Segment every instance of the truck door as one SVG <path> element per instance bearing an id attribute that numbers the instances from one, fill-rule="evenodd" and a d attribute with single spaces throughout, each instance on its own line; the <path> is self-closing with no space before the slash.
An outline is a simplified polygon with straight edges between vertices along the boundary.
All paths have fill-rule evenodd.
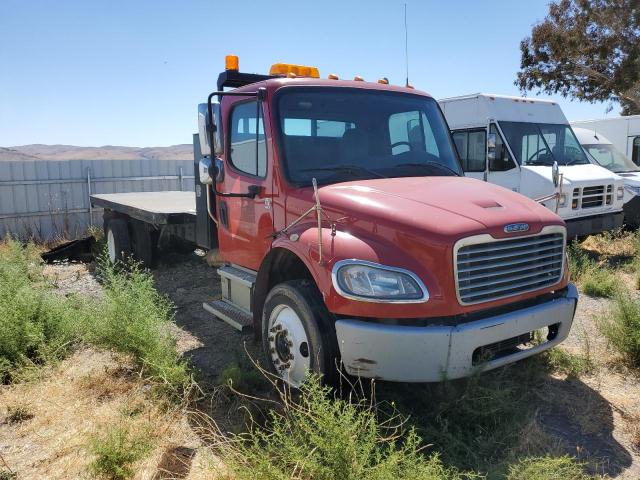
<path id="1" fill-rule="evenodd" d="M 218 191 L 222 193 L 247 193 L 252 185 L 259 187 L 259 192 L 254 198 L 238 197 L 218 197 L 218 235 L 220 252 L 227 261 L 256 271 L 271 245 L 271 235 L 273 231 L 273 220 L 271 207 L 272 195 L 272 169 L 269 162 L 270 154 L 264 131 L 269 132 L 268 117 L 265 113 L 266 102 L 261 102 L 254 97 L 226 97 L 223 101 L 223 111 L 228 112 L 223 132 L 225 136 L 224 163 L 224 177 L 217 184 Z"/>
<path id="2" fill-rule="evenodd" d="M 485 176 L 486 164 L 486 128 L 479 128 L 477 129 L 469 129 L 459 130 L 452 132 L 453 139 L 459 154 L 465 176 L 475 178 L 481 180 L 486 180 Z"/>
<path id="3" fill-rule="evenodd" d="M 488 155 L 488 168 L 487 181 L 509 189 L 516 192 L 520 192 L 521 188 L 521 172 L 518 164 L 514 160 L 501 133 L 495 123 L 491 123 L 488 132 L 495 135 L 495 146 L 493 155 Z"/>

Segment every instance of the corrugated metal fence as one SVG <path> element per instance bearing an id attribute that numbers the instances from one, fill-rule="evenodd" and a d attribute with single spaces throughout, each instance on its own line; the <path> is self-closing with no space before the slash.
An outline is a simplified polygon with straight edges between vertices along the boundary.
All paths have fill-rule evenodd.
<path id="1" fill-rule="evenodd" d="M 0 239 L 9 234 L 22 239 L 33 238 L 40 240 L 48 240 L 62 235 L 73 237 L 83 234 L 91 224 L 102 226 L 101 209 L 92 211 L 88 195 L 98 193 L 115 193 L 145 191 L 164 191 L 175 190 L 194 191 L 193 161 L 189 160 L 136 160 L 0 161 Z"/>

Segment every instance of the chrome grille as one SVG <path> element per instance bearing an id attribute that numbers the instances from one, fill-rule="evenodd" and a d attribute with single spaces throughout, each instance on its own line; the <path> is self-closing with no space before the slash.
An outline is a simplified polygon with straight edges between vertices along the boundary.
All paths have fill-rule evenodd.
<path id="1" fill-rule="evenodd" d="M 572 209 L 578 209 L 578 200 L 580 201 L 579 206 L 581 208 L 592 208 L 612 204 L 613 185 L 600 185 L 598 186 L 592 186 L 581 188 L 575 188 L 573 191 L 573 200 Z"/>
<path id="2" fill-rule="evenodd" d="M 563 267 L 565 239 L 564 231 L 557 231 L 505 240 L 487 240 L 487 235 L 463 239 L 456 251 L 456 283 L 458 298 L 461 304 L 472 304 L 490 301 L 544 288 L 560 281 Z"/>

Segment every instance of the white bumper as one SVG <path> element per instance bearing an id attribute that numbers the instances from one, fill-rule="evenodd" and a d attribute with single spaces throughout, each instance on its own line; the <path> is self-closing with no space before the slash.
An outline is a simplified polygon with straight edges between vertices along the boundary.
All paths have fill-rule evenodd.
<path id="1" fill-rule="evenodd" d="M 514 362 L 548 349 L 562 342 L 568 335 L 573 319 L 579 293 L 573 284 L 569 284 L 566 295 L 534 306 L 484 319 L 453 326 L 436 326 L 418 327 L 385 325 L 352 319 L 343 319 L 336 322 L 337 337 L 343 364 L 349 374 L 392 381 L 415 382 L 433 382 L 468 376 L 479 369 L 488 370 Z M 473 355 L 476 349 L 522 335 L 554 324 L 558 326 L 556 335 L 551 339 L 527 349 L 513 352 L 474 366 Z"/>

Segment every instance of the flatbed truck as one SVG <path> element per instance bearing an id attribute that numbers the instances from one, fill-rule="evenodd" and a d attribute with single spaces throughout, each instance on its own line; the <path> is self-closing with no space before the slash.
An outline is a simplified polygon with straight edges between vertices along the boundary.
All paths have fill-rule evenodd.
<path id="1" fill-rule="evenodd" d="M 569 280 L 566 252 L 567 230 L 563 220 L 547 208 L 513 191 L 471 178 L 465 178 L 446 120 L 432 96 L 409 87 L 393 86 L 386 81 L 340 80 L 334 74 L 323 80 L 314 67 L 276 63 L 268 75 L 240 73 L 236 57 L 230 56 L 214 90 L 198 108 L 198 133 L 194 135 L 195 192 L 190 196 L 178 192 L 94 195 L 91 201 L 103 209 L 110 254 L 115 261 L 131 253 L 151 262 L 157 239 L 166 233 L 183 236 L 199 246 L 218 253 L 222 298 L 203 305 L 214 315 L 240 329 L 251 329 L 262 344 L 269 370 L 293 387 L 301 386 L 309 371 L 320 374 L 328 383 L 338 380 L 340 373 L 392 381 L 429 382 L 465 377 L 479 370 L 497 368 L 551 348 L 568 337 L 579 295 Z"/>

